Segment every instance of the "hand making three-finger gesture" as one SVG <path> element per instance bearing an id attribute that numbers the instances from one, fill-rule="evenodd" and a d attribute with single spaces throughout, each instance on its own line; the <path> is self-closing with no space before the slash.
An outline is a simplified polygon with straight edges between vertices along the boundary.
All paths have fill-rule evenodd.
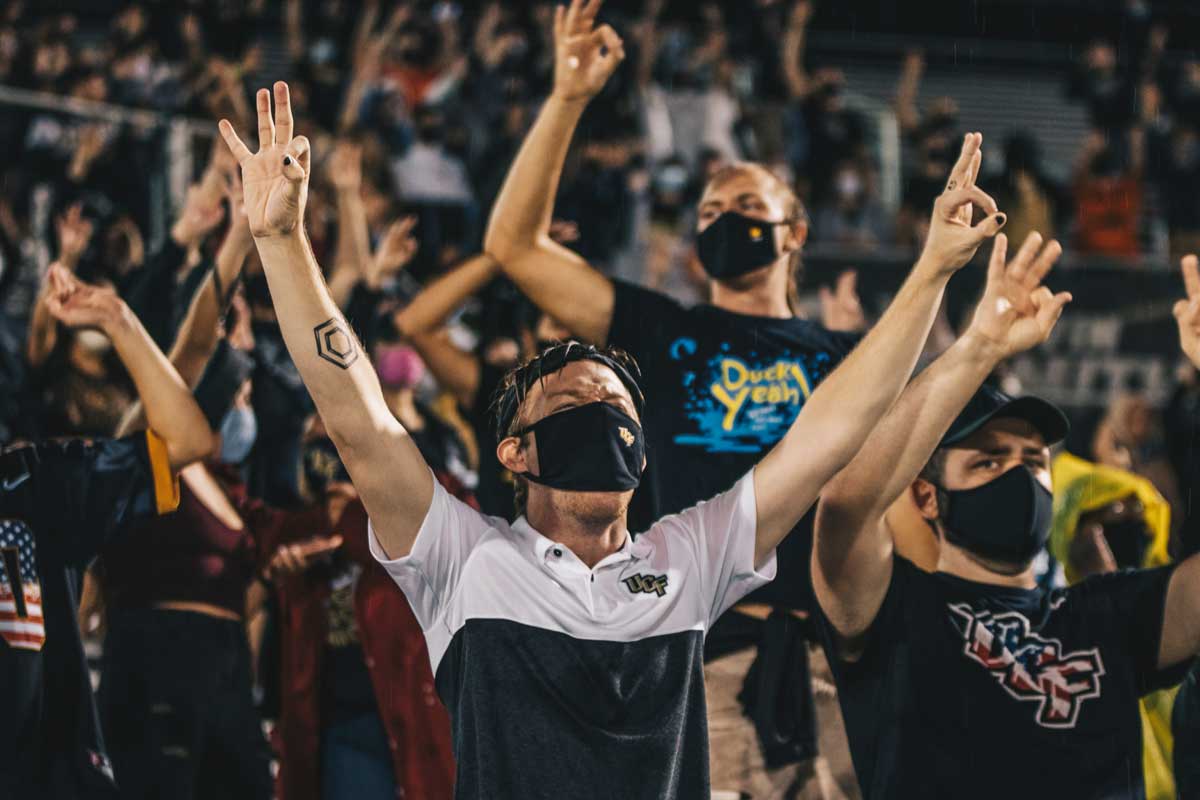
<path id="1" fill-rule="evenodd" d="M 1002 234 L 996 237 L 989 265 L 984 295 L 977 307 L 967 333 L 985 344 L 997 361 L 1030 349 L 1046 341 L 1065 307 L 1072 297 L 1068 292 L 1054 293 L 1041 283 L 1062 253 L 1061 247 L 1055 239 L 1044 245 L 1041 235 L 1035 232 L 1029 235 L 1011 261 L 1006 264 L 1007 240 Z"/>
<path id="2" fill-rule="evenodd" d="M 554 74 L 554 93 L 566 101 L 586 101 L 599 92 L 625 56 L 622 40 L 610 25 L 594 25 L 603 0 L 571 0 L 569 6 L 556 6 L 553 27 L 556 52 Z"/>
<path id="3" fill-rule="evenodd" d="M 307 196 L 310 167 L 310 147 L 306 136 L 293 136 L 293 120 L 287 84 L 281 81 L 274 84 L 275 115 L 272 120 L 270 91 L 260 88 L 256 96 L 259 143 L 258 153 L 252 153 L 237 135 L 229 121 L 222 118 L 219 124 L 221 134 L 241 167 L 246 212 L 252 234 L 258 239 L 291 233 L 297 230 L 302 222 Z"/>
<path id="4" fill-rule="evenodd" d="M 921 258 L 941 272 L 954 272 L 969 262 L 985 239 L 995 236 L 1007 221 L 1005 215 L 1000 213 L 994 200 L 975 184 L 982 161 L 982 133 L 967 133 L 959 157 L 949 176 L 945 191 L 935 201 L 929 231 Z M 971 225 L 976 204 L 986 216 L 977 224 Z"/>

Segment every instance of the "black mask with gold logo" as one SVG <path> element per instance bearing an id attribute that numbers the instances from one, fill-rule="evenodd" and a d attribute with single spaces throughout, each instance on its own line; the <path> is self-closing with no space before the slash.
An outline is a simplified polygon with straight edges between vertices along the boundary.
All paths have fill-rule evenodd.
<path id="1" fill-rule="evenodd" d="M 703 267 L 711 278 L 718 280 L 736 277 L 770 265 L 780 257 L 773 228 L 786 222 L 768 222 L 752 218 L 733 211 L 726 211 L 699 234 L 697 240 L 697 253 Z"/>
<path id="2" fill-rule="evenodd" d="M 513 434 L 519 436 L 532 431 L 537 446 L 539 474 L 522 473 L 529 480 L 553 488 L 569 491 L 623 491 L 636 488 L 640 482 L 645 452 L 643 431 L 636 421 L 613 405 L 602 402 L 594 402 L 554 413 Z"/>

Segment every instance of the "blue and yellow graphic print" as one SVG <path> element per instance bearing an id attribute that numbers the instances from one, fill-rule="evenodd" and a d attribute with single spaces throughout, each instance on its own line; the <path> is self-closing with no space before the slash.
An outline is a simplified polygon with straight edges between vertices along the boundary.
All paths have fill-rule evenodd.
<path id="1" fill-rule="evenodd" d="M 708 453 L 758 453 L 774 445 L 785 434 L 818 383 L 835 366 L 830 354 L 822 352 L 764 355 L 752 352 L 733 353 L 729 343 L 720 344 L 716 353 L 706 358 L 698 354 L 696 340 L 684 336 L 672 342 L 669 352 L 671 359 L 681 362 L 682 389 L 685 394 L 683 405 L 691 430 L 679 433 L 673 439 L 677 445 L 701 447 Z"/>

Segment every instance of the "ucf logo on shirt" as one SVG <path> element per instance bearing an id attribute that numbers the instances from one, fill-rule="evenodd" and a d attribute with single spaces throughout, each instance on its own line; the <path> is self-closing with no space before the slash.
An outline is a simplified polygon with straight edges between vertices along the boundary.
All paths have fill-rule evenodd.
<path id="1" fill-rule="evenodd" d="M 1029 620 L 1020 613 L 1008 612 L 993 615 L 990 611 L 978 611 L 964 603 L 948 604 L 951 618 L 963 635 L 963 653 L 970 660 L 988 670 L 1009 695 L 1018 700 L 1038 703 L 1035 721 L 1045 728 L 1065 729 L 1074 728 L 1084 700 L 1101 696 L 1101 677 L 1106 673 L 1097 648 L 1066 653 L 1061 641 L 1031 633 Z"/>
<path id="2" fill-rule="evenodd" d="M 660 597 L 665 596 L 668 582 L 667 575 L 645 575 L 639 574 L 624 579 L 623 582 L 631 593 L 653 593 Z"/>

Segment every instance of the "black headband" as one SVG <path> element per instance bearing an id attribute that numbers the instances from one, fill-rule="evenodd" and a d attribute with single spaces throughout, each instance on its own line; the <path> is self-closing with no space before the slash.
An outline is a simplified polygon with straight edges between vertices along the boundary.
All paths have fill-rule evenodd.
<path id="1" fill-rule="evenodd" d="M 643 416 L 644 398 L 639 383 L 641 374 L 635 360 L 624 351 L 614 348 L 598 349 L 594 346 L 573 342 L 568 342 L 550 347 L 540 355 L 513 369 L 501 383 L 492 404 L 498 442 L 510 435 L 508 431 L 530 387 L 546 376 L 560 371 L 569 363 L 586 360 L 597 362 L 609 368 L 616 374 L 630 394 L 639 419 Z"/>

